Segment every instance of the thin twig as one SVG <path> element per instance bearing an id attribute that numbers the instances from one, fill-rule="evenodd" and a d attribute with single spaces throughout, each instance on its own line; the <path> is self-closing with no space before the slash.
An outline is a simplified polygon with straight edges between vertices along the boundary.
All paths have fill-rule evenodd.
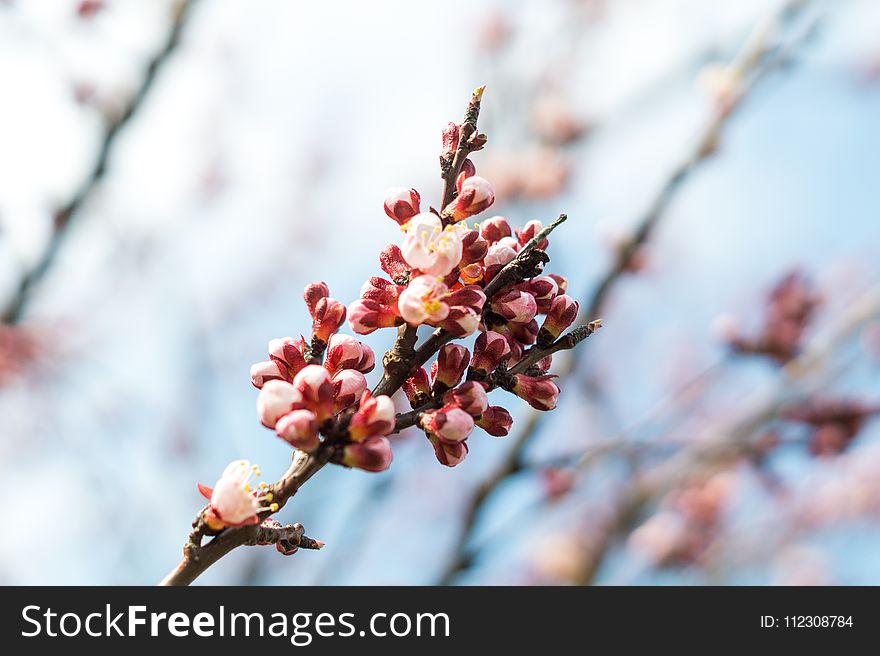
<path id="1" fill-rule="evenodd" d="M 140 85 L 119 115 L 108 119 L 95 161 L 88 175 L 68 202 L 58 209 L 53 216 L 52 233 L 45 248 L 36 262 L 23 273 L 18 285 L 0 315 L 0 323 L 18 324 L 35 289 L 49 270 L 59 252 L 73 222 L 80 211 L 87 203 L 106 175 L 109 160 L 119 134 L 140 110 L 163 66 L 172 57 L 180 42 L 181 36 L 196 0 L 180 0 L 173 8 L 174 13 L 169 32 L 162 46 L 147 63 L 145 73 Z"/>

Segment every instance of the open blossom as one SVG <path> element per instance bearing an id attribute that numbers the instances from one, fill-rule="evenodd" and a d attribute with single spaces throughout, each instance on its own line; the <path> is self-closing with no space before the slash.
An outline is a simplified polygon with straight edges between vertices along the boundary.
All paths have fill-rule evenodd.
<path id="1" fill-rule="evenodd" d="M 447 286 L 435 276 L 429 275 L 423 275 L 414 279 L 401 294 L 398 304 L 401 316 L 406 322 L 415 327 L 426 322 L 439 322 L 446 318 L 449 312 L 449 306 L 443 300 L 448 290 Z"/>
<path id="2" fill-rule="evenodd" d="M 461 463 L 466 457 L 468 453 L 467 441 L 455 442 L 448 442 L 433 437 L 431 440 L 438 461 L 442 464 L 449 467 L 453 467 Z"/>
<path id="3" fill-rule="evenodd" d="M 488 396 L 484 384 L 476 381 L 467 381 L 458 387 L 450 390 L 444 395 L 443 400 L 446 405 L 459 407 L 473 417 L 479 417 L 488 408 Z"/>
<path id="4" fill-rule="evenodd" d="M 326 357 L 324 364 L 325 368 L 332 373 L 345 369 L 354 369 L 362 373 L 369 373 L 375 367 L 375 355 L 370 347 L 348 335 L 336 333 L 331 337 L 328 343 Z"/>
<path id="5" fill-rule="evenodd" d="M 420 212 L 420 194 L 414 189 L 409 189 L 402 187 L 394 187 L 388 189 L 385 194 L 384 209 L 387 215 L 399 224 L 404 224 L 411 218 Z"/>
<path id="6" fill-rule="evenodd" d="M 333 415 L 334 389 L 330 376 L 326 369 L 319 365 L 308 365 L 295 376 L 292 384 L 295 390 L 300 394 L 302 403 L 316 414 L 318 422 L 321 423 Z"/>
<path id="7" fill-rule="evenodd" d="M 263 502 L 271 501 L 271 494 L 260 496 L 249 486 L 253 475 L 259 475 L 259 468 L 246 460 L 238 460 L 230 463 L 225 469 L 213 489 L 199 484 L 199 490 L 209 501 L 209 511 L 204 518 L 210 527 L 216 530 L 225 527 L 234 527 L 259 523 L 258 513 L 265 511 L 275 512 L 279 506 L 274 503 L 264 507 Z"/>
<path id="8" fill-rule="evenodd" d="M 349 435 L 353 441 L 360 442 L 369 437 L 387 435 L 394 431 L 395 423 L 395 409 L 394 404 L 390 397 L 384 395 L 372 396 L 367 390 L 362 397 L 359 408 L 352 418 L 349 427 Z"/>
<path id="9" fill-rule="evenodd" d="M 559 388 L 552 380 L 556 375 L 530 376 L 519 374 L 514 377 L 515 381 L 512 391 L 518 396 L 529 403 L 533 408 L 546 411 L 555 408 L 558 396 L 560 392 Z"/>
<path id="10" fill-rule="evenodd" d="M 479 213 L 491 206 L 495 200 L 495 193 L 490 183 L 481 177 L 475 175 L 463 181 L 458 195 L 444 210 L 444 216 L 448 216 L 457 222 Z"/>
<path id="11" fill-rule="evenodd" d="M 320 444 L 318 436 L 318 424 L 316 414 L 306 409 L 298 409 L 290 412 L 279 419 L 276 425 L 276 434 L 296 448 L 309 452 L 314 452 Z"/>
<path id="12" fill-rule="evenodd" d="M 474 426 L 474 421 L 472 416 L 457 406 L 445 406 L 438 410 L 426 412 L 420 417 L 420 426 L 426 431 L 444 441 L 451 442 L 460 442 L 466 439 L 472 431 Z"/>
<path id="13" fill-rule="evenodd" d="M 315 306 L 313 317 L 314 321 L 313 323 L 312 336 L 324 342 L 328 341 L 331 335 L 339 329 L 345 320 L 346 316 L 346 307 L 336 299 L 326 297 L 318 300 Z"/>
<path id="14" fill-rule="evenodd" d="M 298 404 L 302 402 L 302 394 L 290 383 L 280 380 L 270 380 L 264 384 L 257 398 L 257 409 L 258 415 L 263 425 L 269 428 L 275 428 L 278 419 L 289 412 Z"/>
<path id="15" fill-rule="evenodd" d="M 492 309 L 509 321 L 520 323 L 526 323 L 532 320 L 535 316 L 537 312 L 537 303 L 534 297 L 530 293 L 520 290 L 512 289 L 495 300 L 492 305 Z"/>
<path id="16" fill-rule="evenodd" d="M 428 211 L 414 216 L 406 225 L 406 235 L 401 250 L 405 261 L 413 268 L 418 269 L 424 273 L 436 276 L 445 276 L 458 266 L 462 258 L 462 244 L 461 231 L 453 226 L 443 227 L 440 218 Z"/>
<path id="17" fill-rule="evenodd" d="M 466 348 L 458 344 L 446 344 L 440 349 L 437 359 L 432 363 L 431 370 L 432 387 L 435 392 L 442 392 L 453 387 L 458 384 L 467 368 L 470 355 Z"/>
<path id="18" fill-rule="evenodd" d="M 579 303 L 566 294 L 561 294 L 554 299 L 539 332 L 540 345 L 547 346 L 560 336 L 575 320 L 577 316 L 579 308 Z"/>
<path id="19" fill-rule="evenodd" d="M 511 356 L 511 347 L 506 337 L 495 331 L 487 331 L 480 334 L 475 341 L 473 356 L 470 365 L 471 369 L 483 375 L 488 375 Z"/>
<path id="20" fill-rule="evenodd" d="M 370 299 L 358 299 L 351 304 L 348 309 L 348 319 L 350 327 L 355 333 L 363 335 L 369 334 L 380 328 L 397 326 L 402 322 L 397 309 Z"/>
<path id="21" fill-rule="evenodd" d="M 505 408 L 498 406 L 488 406 L 475 423 L 490 435 L 497 437 L 503 437 L 508 435 L 513 422 L 511 415 Z"/>
<path id="22" fill-rule="evenodd" d="M 380 472 L 389 468 L 393 458 L 391 445 L 387 437 L 375 436 L 367 439 L 362 442 L 354 442 L 344 446 L 341 463 L 346 466 L 372 472 Z"/>
<path id="23" fill-rule="evenodd" d="M 354 369 L 342 369 L 332 376 L 332 381 L 334 392 L 334 401 L 333 410 L 334 414 L 339 412 L 354 405 L 362 396 L 367 387 L 367 381 L 363 374 Z"/>

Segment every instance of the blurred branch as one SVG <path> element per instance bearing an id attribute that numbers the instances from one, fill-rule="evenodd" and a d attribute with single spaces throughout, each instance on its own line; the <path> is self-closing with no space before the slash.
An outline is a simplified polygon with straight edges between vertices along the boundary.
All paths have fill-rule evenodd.
<path id="1" fill-rule="evenodd" d="M 692 147 L 679 165 L 674 168 L 636 225 L 635 229 L 599 282 L 591 296 L 584 315 L 589 322 L 598 316 L 612 292 L 630 269 L 633 258 L 650 239 L 676 194 L 705 160 L 715 152 L 721 134 L 731 118 L 765 76 L 788 58 L 792 51 L 811 33 L 815 25 L 811 24 L 784 42 L 768 45 L 768 25 L 762 22 L 749 36 L 744 46 L 727 69 L 737 85 L 728 97 L 716 105 L 707 123 L 699 131 Z M 523 469 L 523 455 L 537 432 L 541 419 L 540 412 L 532 410 L 500 465 L 476 488 L 464 511 L 462 528 L 451 559 L 440 577 L 440 584 L 449 584 L 462 571 L 470 566 L 475 555 L 470 546 L 472 535 L 485 503 L 492 493 L 510 477 Z M 803 8 L 804 0 L 797 0 L 786 4 L 780 12 L 779 19 L 791 19 Z M 578 360 L 572 356 L 557 370 L 561 379 L 575 372 Z"/>
<path id="2" fill-rule="evenodd" d="M 646 506 L 654 499 L 680 485 L 696 475 L 712 472 L 753 452 L 759 445 L 751 439 L 760 429 L 777 416 L 782 407 L 794 400 L 807 396 L 834 372 L 830 362 L 836 350 L 853 337 L 865 324 L 880 317 L 880 284 L 870 289 L 846 310 L 827 336 L 815 339 L 803 354 L 783 368 L 783 377 L 768 390 L 755 396 L 746 404 L 743 412 L 720 425 L 709 429 L 691 445 L 645 474 L 637 477 L 623 494 L 598 544 L 591 545 L 590 554 L 577 579 L 578 584 L 589 585 L 594 579 L 616 538 L 630 529 Z M 583 464 L 588 455 L 584 454 L 577 464 Z"/>
<path id="3" fill-rule="evenodd" d="M 140 85 L 118 116 L 107 117 L 106 127 L 99 146 L 98 155 L 88 175 L 68 202 L 55 212 L 52 225 L 52 233 L 45 248 L 31 268 L 24 272 L 17 287 L 3 309 L 0 319 L 3 323 L 16 324 L 20 322 L 24 311 L 34 291 L 51 267 L 75 218 L 105 177 L 109 159 L 118 136 L 124 128 L 140 110 L 164 64 L 171 58 L 180 42 L 181 36 L 196 0 L 179 0 L 173 7 L 173 18 L 166 38 L 162 46 L 148 62 Z"/>

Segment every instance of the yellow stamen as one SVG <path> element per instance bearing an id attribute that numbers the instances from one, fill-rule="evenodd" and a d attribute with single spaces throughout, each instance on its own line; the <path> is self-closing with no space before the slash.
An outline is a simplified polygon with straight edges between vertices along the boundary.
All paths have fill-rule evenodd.
<path id="1" fill-rule="evenodd" d="M 277 512 L 279 508 L 279 504 L 277 503 L 272 503 L 269 507 L 270 511 L 273 512 Z"/>

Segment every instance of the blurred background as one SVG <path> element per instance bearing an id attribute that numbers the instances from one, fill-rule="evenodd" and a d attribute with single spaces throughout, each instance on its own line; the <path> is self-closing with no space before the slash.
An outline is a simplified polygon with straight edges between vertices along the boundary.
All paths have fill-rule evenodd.
<path id="1" fill-rule="evenodd" d="M 414 186 L 427 204 L 438 205 L 440 129 L 461 116 L 473 87 L 487 83 L 480 124 L 490 143 L 472 158 L 499 195 L 492 210 L 518 225 L 567 213 L 569 221 L 551 239 L 552 271 L 566 275 L 584 313 L 593 298 L 606 326 L 571 359 L 556 358 L 565 375 L 558 409 L 536 422 L 525 403 L 509 401 L 515 427 L 504 440 L 474 432 L 467 461 L 452 470 L 439 465 L 423 435 L 413 430 L 395 438 L 395 464 L 381 475 L 328 467 L 280 513 L 329 546 L 284 559 L 272 548 L 239 548 L 199 579 L 212 584 L 880 584 L 880 387 L 880 260 L 880 42 L 880 4 L 873 0 L 786 2 L 774 0 L 470 0 L 313 3 L 279 0 L 0 0 L 0 442 L 0 582 L 7 584 L 152 584 L 174 566 L 201 501 L 195 482 L 212 483 L 231 459 L 250 458 L 271 481 L 286 470 L 291 450 L 257 422 L 248 366 L 265 358 L 267 340 L 309 330 L 301 289 L 312 280 L 326 280 L 334 297 L 350 303 L 368 276 L 379 274 L 377 252 L 400 233 L 381 208 L 387 186 Z M 380 331 L 364 339 L 379 353 L 393 337 Z"/>

